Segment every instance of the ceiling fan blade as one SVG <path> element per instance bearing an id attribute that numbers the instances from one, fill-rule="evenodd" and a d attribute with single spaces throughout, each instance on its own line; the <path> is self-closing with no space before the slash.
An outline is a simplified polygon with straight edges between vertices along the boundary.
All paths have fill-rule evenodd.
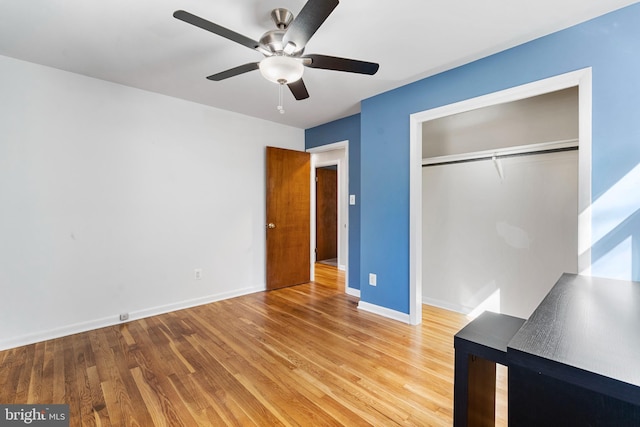
<path id="1" fill-rule="evenodd" d="M 208 76 L 207 79 L 215 81 L 219 81 L 242 74 L 251 71 L 255 70 L 259 68 L 259 62 L 255 62 L 253 63 L 249 63 L 229 69 L 225 71 L 215 74 Z"/>
<path id="2" fill-rule="evenodd" d="M 288 84 L 289 89 L 294 96 L 296 100 L 301 100 L 309 98 L 309 94 L 304 83 L 302 79 L 300 79 L 292 83 Z"/>
<path id="3" fill-rule="evenodd" d="M 301 50 L 313 35 L 337 6 L 339 2 L 338 0 L 308 0 L 299 13 L 288 27 L 283 39 L 283 46 L 287 46 L 291 41 L 295 46 L 295 51 Z"/>
<path id="4" fill-rule="evenodd" d="M 305 65 L 312 68 L 316 68 L 340 71 L 364 74 L 373 75 L 379 70 L 379 64 L 351 59 L 322 55 L 311 54 L 301 57 L 304 59 L 311 59 L 310 63 L 305 62 Z"/>
<path id="5" fill-rule="evenodd" d="M 260 45 L 258 42 L 238 33 L 199 17 L 183 10 L 178 10 L 174 12 L 173 16 L 178 19 L 223 37 L 252 49 L 257 49 Z"/>

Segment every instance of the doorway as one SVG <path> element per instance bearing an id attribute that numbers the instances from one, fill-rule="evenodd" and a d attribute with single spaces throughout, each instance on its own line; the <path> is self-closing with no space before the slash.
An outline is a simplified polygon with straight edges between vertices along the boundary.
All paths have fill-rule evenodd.
<path id="1" fill-rule="evenodd" d="M 322 253 L 319 258 L 314 249 L 318 248 L 317 229 L 317 211 L 316 170 L 335 170 L 336 182 L 336 208 L 337 212 L 336 229 L 336 250 L 335 263 L 338 271 L 344 271 L 345 283 L 345 292 L 353 293 L 348 284 L 348 219 L 348 140 L 317 147 L 306 150 L 311 154 L 311 167 L 312 171 L 311 184 L 311 212 L 312 216 L 310 233 L 311 237 L 311 280 L 315 279 L 315 263 L 325 257 Z"/>
<path id="2" fill-rule="evenodd" d="M 338 187 L 337 164 L 335 165 L 325 166 L 316 168 L 316 246 L 316 262 L 327 265 L 338 267 L 338 198 L 337 193 Z"/>

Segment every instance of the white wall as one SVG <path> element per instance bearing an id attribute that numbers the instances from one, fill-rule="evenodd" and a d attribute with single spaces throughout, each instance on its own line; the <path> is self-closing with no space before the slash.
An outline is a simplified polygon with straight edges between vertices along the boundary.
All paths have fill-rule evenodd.
<path id="1" fill-rule="evenodd" d="M 423 302 L 466 313 L 479 309 L 488 309 L 524 318 L 528 318 L 563 272 L 577 273 L 578 191 L 578 156 L 576 151 L 501 159 L 505 179 L 501 179 L 492 160 L 437 166 L 423 168 Z"/>
<path id="2" fill-rule="evenodd" d="M 0 56 L 0 285 L 0 349 L 85 330 L 118 322 L 118 314 L 127 312 L 134 318 L 264 289 L 265 262 L 264 209 L 264 147 L 268 145 L 304 150 L 304 131 L 205 106 Z M 194 280 L 194 267 L 203 269 L 203 280 Z"/>

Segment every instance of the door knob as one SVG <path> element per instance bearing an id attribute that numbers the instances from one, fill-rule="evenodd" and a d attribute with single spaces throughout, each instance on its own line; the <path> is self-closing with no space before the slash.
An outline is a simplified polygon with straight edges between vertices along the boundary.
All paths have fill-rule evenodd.
<path id="1" fill-rule="evenodd" d="M 274 223 L 270 223 L 266 226 L 270 229 L 272 229 L 276 228 L 276 225 Z"/>

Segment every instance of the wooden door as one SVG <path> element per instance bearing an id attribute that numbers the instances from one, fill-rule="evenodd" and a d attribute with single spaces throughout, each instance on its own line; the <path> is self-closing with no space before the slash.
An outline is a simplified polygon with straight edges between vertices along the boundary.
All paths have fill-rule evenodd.
<path id="1" fill-rule="evenodd" d="M 267 147 L 266 160 L 266 180 L 267 184 L 266 195 L 266 285 L 268 290 L 309 282 L 310 276 L 310 153 L 301 152 L 271 147 Z"/>
<path id="2" fill-rule="evenodd" d="M 337 170 L 326 168 L 317 168 L 316 173 L 316 259 L 317 261 L 337 258 L 338 214 L 337 191 Z"/>

